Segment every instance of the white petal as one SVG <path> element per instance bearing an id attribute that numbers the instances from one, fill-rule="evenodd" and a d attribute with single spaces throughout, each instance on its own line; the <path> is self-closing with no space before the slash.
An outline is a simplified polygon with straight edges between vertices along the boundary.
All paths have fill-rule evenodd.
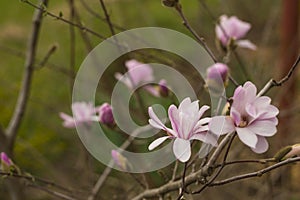
<path id="1" fill-rule="evenodd" d="M 255 148 L 250 148 L 256 153 L 260 153 L 258 154 L 266 152 L 269 146 L 267 141 L 264 137 L 260 136 L 258 136 L 258 141 Z"/>
<path id="2" fill-rule="evenodd" d="M 201 117 L 204 113 L 205 112 L 210 108 L 209 106 L 205 105 L 201 107 L 199 111 L 199 117 Z"/>
<path id="3" fill-rule="evenodd" d="M 265 136 L 269 137 L 274 135 L 277 131 L 275 124 L 271 121 L 264 120 L 262 121 L 256 120 L 251 124 L 247 126 L 247 128 L 256 134 L 261 136 Z"/>
<path id="4" fill-rule="evenodd" d="M 256 50 L 257 49 L 256 45 L 251 42 L 248 40 L 240 40 L 236 41 L 236 42 L 239 47 L 246 48 L 253 50 Z"/>
<path id="5" fill-rule="evenodd" d="M 200 119 L 197 124 L 197 125 L 201 125 L 208 124 L 210 122 L 211 118 L 210 117 L 206 117 L 201 119 Z"/>
<path id="6" fill-rule="evenodd" d="M 179 114 L 177 109 L 175 105 L 171 105 L 168 110 L 168 114 L 171 124 L 171 125 L 173 129 L 174 130 L 179 133 Z"/>
<path id="7" fill-rule="evenodd" d="M 231 117 L 227 116 L 217 116 L 212 118 L 209 124 L 209 130 L 213 133 L 217 135 L 217 136 L 232 132 L 236 129 L 235 128 L 232 120 Z"/>
<path id="8" fill-rule="evenodd" d="M 189 140 L 185 140 L 180 138 L 176 138 L 173 145 L 173 151 L 175 155 L 175 156 L 179 161 L 183 162 L 187 162 L 189 159 L 191 155 L 191 151 L 190 142 Z"/>
<path id="9" fill-rule="evenodd" d="M 157 116 L 154 112 L 152 107 L 150 107 L 149 106 L 148 111 L 150 117 L 149 121 L 150 125 L 151 125 L 156 128 L 166 130 L 166 127 L 165 126 Z"/>
<path id="10" fill-rule="evenodd" d="M 217 136 L 209 133 L 199 133 L 201 134 L 196 134 L 191 137 L 190 140 L 195 140 L 193 139 L 201 141 L 205 143 L 210 144 L 214 146 L 218 145 L 217 144 Z"/>
<path id="11" fill-rule="evenodd" d="M 255 133 L 254 133 L 246 127 L 244 128 L 240 128 L 236 127 L 236 129 L 238 136 L 243 143 L 252 148 L 255 148 L 257 144 L 258 140 L 258 139 Z"/>
<path id="12" fill-rule="evenodd" d="M 158 138 L 151 143 L 148 147 L 148 148 L 150 151 L 154 149 L 161 144 L 167 139 L 171 137 L 169 136 L 166 136 Z"/>

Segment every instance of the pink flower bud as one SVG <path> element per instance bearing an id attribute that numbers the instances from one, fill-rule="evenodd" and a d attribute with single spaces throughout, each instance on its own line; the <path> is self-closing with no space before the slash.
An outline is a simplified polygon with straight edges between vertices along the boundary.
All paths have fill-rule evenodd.
<path id="1" fill-rule="evenodd" d="M 1 163 L 7 166 L 8 167 L 12 165 L 13 163 L 10 158 L 9 158 L 5 152 L 1 152 Z"/>
<path id="2" fill-rule="evenodd" d="M 159 86 L 159 92 L 162 97 L 167 97 L 169 94 L 169 89 L 168 89 L 166 80 L 162 79 L 161 81 L 160 79 Z"/>
<path id="3" fill-rule="evenodd" d="M 209 80 L 213 80 L 217 81 L 222 80 L 224 84 L 227 81 L 228 77 L 229 69 L 227 65 L 222 63 L 217 63 L 211 66 L 207 69 L 207 79 Z"/>
<path id="4" fill-rule="evenodd" d="M 112 125 L 114 124 L 114 120 L 113 116 L 112 109 L 111 105 L 107 103 L 105 103 L 100 106 L 96 108 L 96 109 L 99 114 L 99 121 L 104 124 L 108 125 Z"/>
<path id="5" fill-rule="evenodd" d="M 127 169 L 128 163 L 127 159 L 121 154 L 116 150 L 112 150 L 111 153 L 113 159 L 115 163 L 120 169 L 125 170 Z"/>

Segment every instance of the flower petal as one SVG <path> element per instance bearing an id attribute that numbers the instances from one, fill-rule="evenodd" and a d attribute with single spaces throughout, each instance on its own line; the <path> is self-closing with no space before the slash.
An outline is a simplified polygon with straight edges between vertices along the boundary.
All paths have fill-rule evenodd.
<path id="1" fill-rule="evenodd" d="M 252 148 L 255 148 L 257 144 L 258 139 L 255 133 L 254 133 L 246 127 L 244 128 L 242 128 L 236 127 L 236 130 L 239 138 L 243 143 Z"/>
<path id="2" fill-rule="evenodd" d="M 149 107 L 148 109 L 148 113 L 150 117 L 149 122 L 149 124 L 156 128 L 166 130 L 166 127 L 157 116 L 154 112 L 152 107 Z"/>
<path id="3" fill-rule="evenodd" d="M 172 104 L 169 108 L 168 110 L 168 114 L 171 124 L 172 127 L 174 131 L 176 131 L 179 135 L 179 136 L 183 137 L 180 135 L 179 126 L 179 114 L 176 106 Z"/>
<path id="4" fill-rule="evenodd" d="M 256 45 L 251 42 L 252 41 L 246 40 L 237 40 L 236 42 L 238 46 L 243 48 L 247 48 L 254 51 L 257 49 Z"/>
<path id="5" fill-rule="evenodd" d="M 258 141 L 255 148 L 250 148 L 256 153 L 260 153 L 258 154 L 266 152 L 269 146 L 267 141 L 266 138 L 262 137 L 263 136 L 258 136 Z"/>
<path id="6" fill-rule="evenodd" d="M 183 162 L 187 162 L 189 159 L 191 155 L 191 151 L 190 142 L 189 140 L 185 140 L 180 138 L 176 138 L 173 145 L 173 151 L 175 155 L 175 156 L 179 161 Z"/>
<path id="7" fill-rule="evenodd" d="M 218 136 L 229 133 L 234 131 L 235 129 L 232 118 L 228 116 L 217 116 L 212 118 L 209 124 L 209 129 L 210 131 Z"/>
<path id="8" fill-rule="evenodd" d="M 203 142 L 207 144 L 211 144 L 211 145 L 215 146 L 217 145 L 217 141 L 218 137 L 216 135 L 212 134 L 211 135 L 208 131 L 207 133 L 202 133 L 193 135 L 190 139 L 191 140 L 198 140 Z"/>
<path id="9" fill-rule="evenodd" d="M 264 120 L 261 121 L 257 120 L 255 121 L 246 127 L 254 133 L 261 136 L 265 136 L 269 137 L 274 135 L 277 131 L 276 126 L 272 121 Z"/>
<path id="10" fill-rule="evenodd" d="M 167 139 L 172 137 L 170 136 L 166 136 L 158 138 L 151 143 L 148 147 L 148 148 L 150 151 L 154 149 L 165 141 Z"/>

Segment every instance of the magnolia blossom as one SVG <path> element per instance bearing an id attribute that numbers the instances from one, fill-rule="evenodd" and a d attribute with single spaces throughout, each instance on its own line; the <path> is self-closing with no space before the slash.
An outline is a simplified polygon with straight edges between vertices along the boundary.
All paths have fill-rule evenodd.
<path id="1" fill-rule="evenodd" d="M 96 115 L 94 106 L 90 103 L 82 102 L 76 102 L 72 104 L 72 109 L 73 117 L 62 112 L 60 113 L 60 117 L 64 120 L 63 122 L 63 126 L 67 128 L 72 128 L 76 127 L 76 123 L 77 125 L 86 124 L 84 123 L 89 124 L 93 121 L 98 121 L 98 117 Z"/>
<path id="2" fill-rule="evenodd" d="M 96 108 L 96 112 L 100 113 L 99 114 L 99 121 L 104 124 L 111 125 L 115 124 L 114 123 L 114 119 L 112 111 L 112 109 L 111 105 L 107 103 L 103 103 L 101 106 L 97 107 Z"/>
<path id="3" fill-rule="evenodd" d="M 144 85 L 150 82 L 152 82 L 156 79 L 154 79 L 153 70 L 150 65 L 142 63 L 139 62 L 133 59 L 131 60 L 127 61 L 126 60 L 125 65 L 128 70 L 128 72 L 127 73 L 123 75 L 119 73 L 116 73 L 115 76 L 116 79 L 124 83 L 128 88 L 133 89 L 137 86 L 142 85 L 144 89 L 154 96 L 160 96 L 160 93 L 159 88 L 152 85 Z M 165 84 L 165 80 L 161 80 L 162 83 Z"/>
<path id="4" fill-rule="evenodd" d="M 191 102 L 191 98 L 185 98 L 180 104 L 178 108 L 174 105 L 171 105 L 168 110 L 168 115 L 171 123 L 172 129 L 165 126 L 157 116 L 154 112 L 151 106 L 148 110 L 150 118 L 148 123 L 155 128 L 160 129 L 166 131 L 167 135 L 159 138 L 155 140 L 149 145 L 148 149 L 152 150 L 161 144 L 167 139 L 175 139 L 173 145 L 173 151 L 177 159 L 183 162 L 187 162 L 191 155 L 191 151 L 190 140 L 198 140 L 214 145 L 216 144 L 216 137 L 213 135 L 208 133 L 208 125 L 207 125 L 211 118 L 206 118 L 200 119 L 204 113 L 206 111 L 210 108 L 205 105 L 199 109 L 198 101 Z"/>
<path id="5" fill-rule="evenodd" d="M 220 135 L 236 131 L 239 138 L 243 143 L 250 147 L 253 151 L 257 153 L 261 153 L 265 152 L 268 148 L 268 143 L 265 137 L 269 137 L 274 135 L 277 131 L 276 127 L 278 123 L 277 114 L 278 116 L 279 110 L 275 106 L 271 105 L 271 98 L 264 96 L 260 97 L 256 96 L 257 90 L 254 84 L 250 82 L 246 82 L 243 86 L 240 86 L 235 90 L 233 98 L 233 102 L 230 108 L 230 116 L 217 116 L 212 118 L 209 124 L 210 131 L 218 135 Z"/>
<path id="6" fill-rule="evenodd" d="M 235 16 L 232 16 L 228 18 L 225 14 L 220 17 L 220 21 L 219 25 L 217 25 L 215 29 L 217 37 L 220 41 L 222 45 L 222 46 L 226 47 L 229 43 L 231 39 L 235 40 L 235 44 L 240 47 L 247 48 L 252 50 L 256 50 L 256 46 L 248 40 L 241 40 L 247 33 L 250 29 L 252 25 L 248 23 L 240 20 Z"/>

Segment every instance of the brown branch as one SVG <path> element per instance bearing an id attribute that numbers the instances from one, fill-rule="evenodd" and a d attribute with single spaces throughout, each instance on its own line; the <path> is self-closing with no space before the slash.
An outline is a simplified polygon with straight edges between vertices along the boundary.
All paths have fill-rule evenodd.
<path id="1" fill-rule="evenodd" d="M 300 161 L 300 157 L 295 157 L 297 158 L 291 158 L 281 162 L 275 164 L 258 171 L 250 173 L 240 175 L 236 176 L 226 179 L 210 184 L 210 187 L 214 186 L 218 186 L 226 184 L 240 180 L 246 179 L 254 177 L 260 177 L 264 174 L 280 167 L 286 165 L 290 163 L 292 163 Z"/>
<path id="2" fill-rule="evenodd" d="M 28 186 L 34 188 L 45 192 L 53 196 L 57 197 L 61 199 L 68 200 L 76 200 L 78 199 L 69 196 L 65 194 L 55 191 L 50 190 L 47 188 L 36 185 L 30 184 L 28 184 Z"/>
<path id="3" fill-rule="evenodd" d="M 73 26 L 78 28 L 91 34 L 101 39 L 106 39 L 106 37 L 102 35 L 101 35 L 95 31 L 94 31 L 87 27 L 80 24 L 75 23 L 68 20 L 60 16 L 54 14 L 48 11 L 44 8 L 40 6 L 38 6 L 27 0 L 22 0 L 22 2 L 26 3 L 31 6 L 41 11 L 42 11 L 42 13 L 47 15 L 58 20 L 70 25 L 74 25 Z"/>
<path id="4" fill-rule="evenodd" d="M 264 87 L 258 94 L 257 96 L 261 96 L 265 94 L 272 88 L 276 86 L 281 86 L 290 79 L 293 73 L 298 65 L 300 61 L 300 55 L 298 55 L 298 57 L 293 65 L 290 69 L 286 76 L 281 79 L 280 81 L 275 81 L 277 80 L 272 79 L 269 81 L 267 83 Z"/>
<path id="5" fill-rule="evenodd" d="M 72 94 L 73 89 L 74 81 L 73 77 L 75 76 L 75 60 L 76 52 L 75 50 L 76 46 L 75 42 L 76 42 L 75 28 L 74 26 L 70 24 L 69 27 L 70 40 L 70 44 L 69 49 L 70 47 L 70 58 L 69 62 L 70 66 L 69 65 L 70 71 L 70 80 L 69 78 L 70 93 Z M 73 24 L 74 23 L 75 13 L 75 9 L 74 0 L 69 0 L 70 14 L 70 20 Z"/>
<path id="6" fill-rule="evenodd" d="M 40 178 L 32 176 L 33 175 L 26 175 L 14 173 L 11 173 L 0 171 L 0 175 L 4 176 L 5 177 L 11 177 L 15 178 L 24 179 L 33 183 L 34 183 L 38 182 L 43 184 L 48 187 L 51 186 L 69 193 L 74 193 L 75 191 L 60 185 L 56 184 L 55 182 Z"/>
<path id="7" fill-rule="evenodd" d="M 222 185 L 236 181 L 249 178 L 255 177 L 259 177 L 266 173 L 271 171 L 277 168 L 281 167 L 290 163 L 292 163 L 300 161 L 300 157 L 296 157 L 298 158 L 291 158 L 263 169 L 258 171 L 241 175 L 233 177 L 227 179 L 212 183 L 208 186 L 210 187 Z M 177 180 L 179 181 L 169 183 L 162 186 L 158 188 L 147 190 L 133 198 L 131 199 L 134 200 L 141 200 L 145 198 L 158 196 L 161 195 L 165 194 L 172 191 L 178 190 L 181 186 L 181 180 Z M 204 170 L 200 170 L 194 173 L 193 173 L 186 177 L 186 186 L 196 182 L 201 176 Z"/>
<path id="8" fill-rule="evenodd" d="M 189 30 L 196 39 L 202 46 L 210 56 L 216 64 L 217 60 L 216 58 L 210 49 L 207 45 L 204 39 L 205 38 L 200 37 L 193 28 L 192 28 L 184 14 L 181 6 L 178 2 L 177 5 L 175 7 L 176 10 L 179 14 L 183 21 L 184 26 Z"/>
<path id="9" fill-rule="evenodd" d="M 107 11 L 105 4 L 103 0 L 99 0 L 101 5 L 101 7 L 104 13 L 105 17 L 105 19 L 108 25 L 112 35 L 116 35 L 115 34 L 114 28 L 110 19 L 110 17 Z"/>
<path id="10" fill-rule="evenodd" d="M 10 151 L 13 148 L 14 142 L 19 128 L 24 115 L 30 93 L 30 89 L 32 80 L 32 76 L 34 71 L 34 63 L 39 35 L 42 20 L 43 16 L 43 10 L 37 9 L 34 14 L 33 21 L 32 30 L 31 35 L 28 41 L 27 51 L 25 63 L 25 71 L 23 76 L 22 85 L 19 94 L 18 98 L 13 115 L 11 119 L 7 128 L 6 133 L 8 140 L 8 147 Z M 40 6 L 47 6 L 48 0 L 40 0 Z"/>
<path id="11" fill-rule="evenodd" d="M 44 67 L 48 61 L 51 56 L 52 55 L 53 55 L 56 50 L 58 45 L 57 44 L 53 44 L 48 51 L 44 57 L 41 61 L 36 67 L 35 65 L 35 69 L 40 69 Z"/>

